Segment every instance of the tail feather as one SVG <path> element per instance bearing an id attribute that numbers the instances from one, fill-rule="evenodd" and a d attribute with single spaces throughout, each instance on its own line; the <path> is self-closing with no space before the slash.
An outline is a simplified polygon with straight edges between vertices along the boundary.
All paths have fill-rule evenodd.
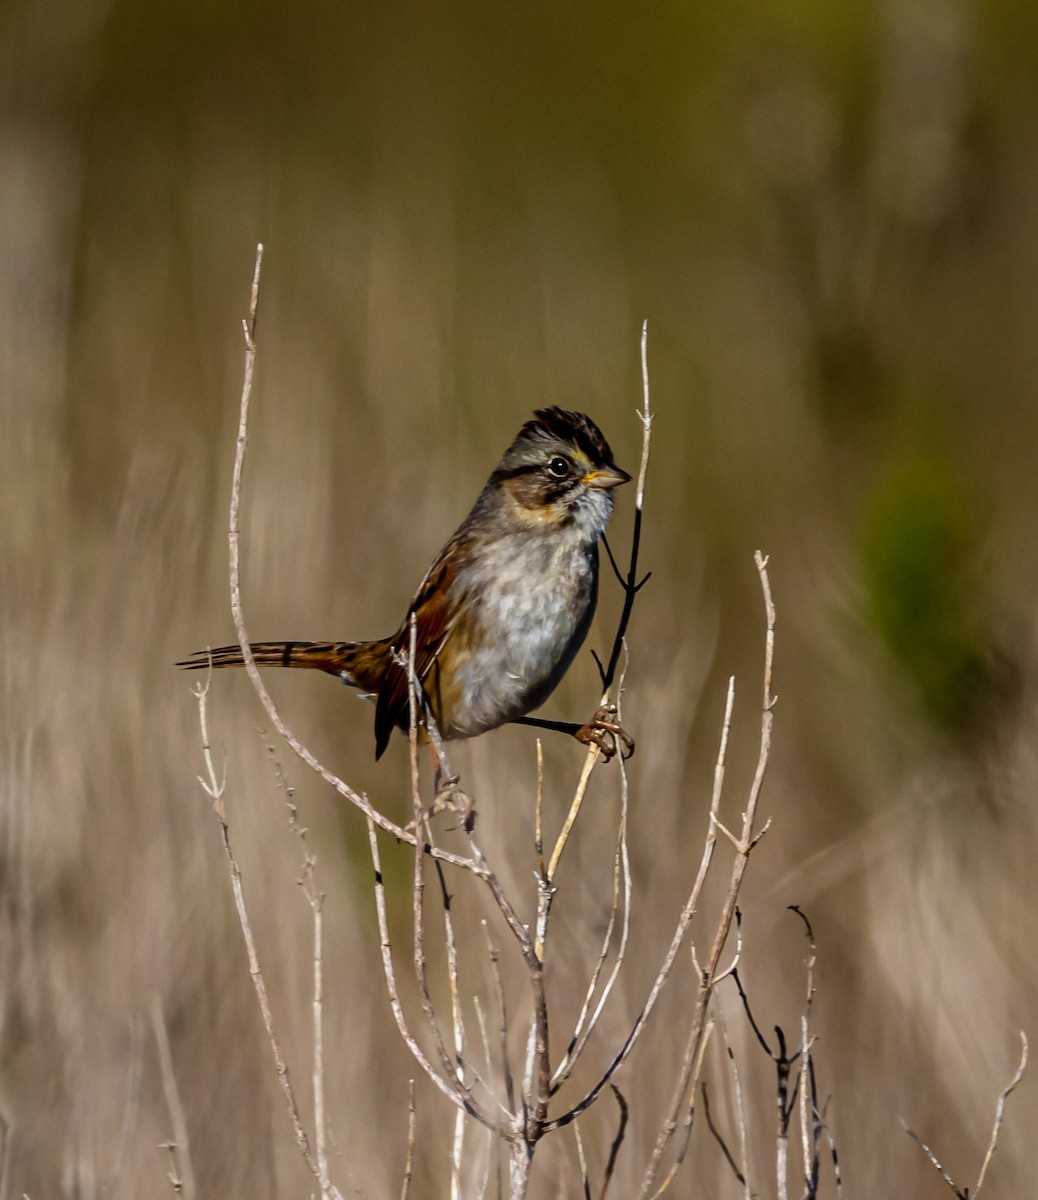
<path id="1" fill-rule="evenodd" d="M 353 667 L 358 648 L 365 643 L 270 641 L 249 644 L 257 666 L 318 669 L 341 678 L 349 685 L 363 686 L 354 676 Z M 211 665 L 215 668 L 244 666 L 244 658 L 239 644 L 195 652 L 190 658 L 175 665 L 188 669 L 206 669 Z"/>

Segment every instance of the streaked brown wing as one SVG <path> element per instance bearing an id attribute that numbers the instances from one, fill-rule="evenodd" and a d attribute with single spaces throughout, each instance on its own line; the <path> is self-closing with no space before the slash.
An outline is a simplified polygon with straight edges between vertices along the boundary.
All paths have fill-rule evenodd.
<path id="1" fill-rule="evenodd" d="M 390 641 L 395 660 L 388 664 L 383 681 L 379 689 L 375 717 L 376 759 L 380 758 L 388 743 L 393 728 L 398 727 L 406 731 L 409 727 L 408 674 L 406 664 L 410 653 L 411 613 L 416 616 L 415 673 L 422 686 L 427 688 L 439 655 L 452 626 L 455 614 L 451 610 L 449 599 L 449 584 L 463 535 L 459 532 L 444 549 L 422 582 L 402 626 Z M 434 716 L 441 721 L 435 696 L 430 695 Z"/>

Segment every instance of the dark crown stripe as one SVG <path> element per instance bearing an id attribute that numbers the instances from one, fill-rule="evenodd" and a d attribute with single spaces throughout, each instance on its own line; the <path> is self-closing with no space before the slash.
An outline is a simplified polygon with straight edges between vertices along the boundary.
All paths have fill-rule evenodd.
<path id="1" fill-rule="evenodd" d="M 603 464 L 612 462 L 612 452 L 606 440 L 595 423 L 587 415 L 555 407 L 535 411 L 535 419 L 524 426 L 524 432 L 540 437 L 545 433 L 573 444 L 585 454 L 592 463 Z"/>

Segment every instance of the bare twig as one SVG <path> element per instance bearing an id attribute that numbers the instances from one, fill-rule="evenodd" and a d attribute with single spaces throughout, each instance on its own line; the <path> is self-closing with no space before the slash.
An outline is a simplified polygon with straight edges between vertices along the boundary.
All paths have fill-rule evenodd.
<path id="1" fill-rule="evenodd" d="M 500 951 L 490 938 L 489 926 L 486 920 L 480 921 L 487 941 L 487 949 L 498 1007 L 499 1019 L 499 1044 L 502 1066 L 502 1072 L 507 1108 L 514 1113 L 516 1101 L 513 1078 L 508 1050 L 508 1012 L 500 962 Z"/>
<path id="2" fill-rule="evenodd" d="M 690 1086 L 687 1108 L 682 1125 L 682 1131 L 674 1161 L 660 1185 L 650 1199 L 657 1200 L 668 1190 L 685 1158 L 690 1143 L 695 1115 L 695 1100 L 706 1052 L 714 1026 L 714 1018 L 708 1017 L 706 1028 L 701 1043 Z"/>
<path id="3" fill-rule="evenodd" d="M 729 885 L 706 963 L 701 974 L 695 1007 L 679 1075 L 666 1116 L 644 1176 L 639 1200 L 648 1195 L 666 1147 L 675 1132 L 706 1024 L 708 1006 L 717 982 L 720 958 L 729 935 L 749 857 L 759 838 L 754 832 L 758 805 L 769 758 L 775 699 L 772 693 L 772 677 L 774 658 L 775 613 L 767 570 L 767 559 L 758 551 L 755 557 L 763 598 L 766 620 L 761 729 L 757 764 L 743 816 L 742 829 L 731 871 Z M 703 859 L 708 864 L 714 846 L 709 840 Z M 717 823 L 716 810 L 711 810 L 711 827 Z"/>
<path id="4" fill-rule="evenodd" d="M 414 668 L 417 639 L 416 620 L 411 614 L 409 650 L 405 665 L 408 673 L 409 735 L 410 765 L 414 830 L 417 835 L 424 830 L 424 840 L 416 838 L 414 845 L 412 882 L 413 966 L 417 984 L 421 1009 L 431 1033 L 442 1070 L 447 1078 L 458 1087 L 462 1086 L 455 1064 L 447 1050 L 429 988 L 424 941 L 424 859 L 423 846 L 432 845 L 431 834 L 423 813 L 420 796 L 417 754 L 418 709 L 422 701 L 421 687 Z"/>
<path id="5" fill-rule="evenodd" d="M 479 1027 L 485 1067 L 488 1078 L 492 1078 L 493 1067 L 487 1020 L 479 995 L 474 995 L 473 1002 Z M 478 1200 L 483 1200 L 486 1196 L 494 1157 L 495 1141 L 493 1132 L 488 1131 L 486 1153 L 482 1180 L 475 1194 Z M 508 1111 L 498 1102 L 503 1113 L 507 1115 Z"/>
<path id="6" fill-rule="evenodd" d="M 810 1076 L 811 1070 L 811 1051 L 813 1040 L 810 1034 L 810 1018 L 814 995 L 814 968 L 816 961 L 816 945 L 812 927 L 806 915 L 794 904 L 789 909 L 800 917 L 804 924 L 810 950 L 806 966 L 806 990 L 804 1008 L 801 1018 L 800 1071 L 799 1096 L 805 1197 L 811 1198 L 817 1191 L 818 1167 L 817 1138 L 818 1122 Z"/>
<path id="7" fill-rule="evenodd" d="M 630 928 L 631 904 L 631 876 L 627 837 L 629 786 L 626 765 L 621 756 L 618 765 L 621 783 L 620 812 L 613 866 L 613 890 L 609 917 L 598 957 L 586 990 L 585 997 L 568 1046 L 551 1079 L 551 1090 L 554 1095 L 569 1077 L 599 1020 L 617 979 L 625 957 Z M 623 899 L 623 918 L 619 945 L 612 968 L 592 1013 L 588 1016 L 613 937 L 621 896 L 621 880 Z M 622 693 L 623 676 L 618 695 Z"/>
<path id="8" fill-rule="evenodd" d="M 482 1124 L 498 1132 L 499 1136 L 508 1137 L 511 1131 L 497 1124 L 473 1098 L 470 1092 L 455 1074 L 448 1080 L 436 1071 L 408 1027 L 398 991 L 389 935 L 383 875 L 375 822 L 368 817 L 369 848 L 374 871 L 374 888 L 384 974 L 391 1008 L 400 1036 L 436 1088 L 453 1104 L 463 1109 Z"/>
<path id="9" fill-rule="evenodd" d="M 573 1128 L 580 1172 L 581 1186 L 581 1194 L 585 1200 L 591 1200 L 590 1183 L 587 1161 L 583 1144 L 583 1140 L 578 1123 L 574 1123 Z"/>
<path id="10" fill-rule="evenodd" d="M 457 948 L 451 911 L 451 900 L 443 874 L 442 864 L 437 863 L 443 907 L 447 970 L 451 1005 L 455 1063 L 459 1078 L 464 1084 L 465 1056 L 465 1031 L 459 987 L 458 962 Z M 456 1110 L 454 1135 L 451 1153 L 451 1200 L 460 1200 L 462 1156 L 465 1127 L 465 1115 L 463 1109 Z"/>
<path id="11" fill-rule="evenodd" d="M 308 855 L 304 863 L 303 890 L 312 912 L 313 966 L 312 1014 L 313 1030 L 313 1056 L 314 1124 L 316 1153 L 323 1189 L 328 1187 L 327 1130 L 325 1112 L 323 1036 L 323 895 L 316 886 L 314 859 Z"/>
<path id="12" fill-rule="evenodd" d="M 513 1109 L 514 1119 L 509 1130 L 506 1125 L 497 1126 L 501 1135 L 509 1144 L 509 1168 L 512 1193 L 517 1200 L 524 1196 L 534 1147 L 543 1135 L 549 1099 L 550 1064 L 548 1038 L 549 1023 L 542 961 L 537 948 L 540 932 L 531 935 L 486 859 L 476 839 L 474 822 L 467 820 L 462 824 L 472 851 L 472 861 L 514 938 L 527 969 L 533 1005 L 533 1017 L 527 1042 L 526 1062 L 522 1079 L 521 1112 Z M 424 726 L 447 786 L 460 808 L 456 776 L 447 757 L 443 741 L 428 705 L 423 699 L 423 716 Z M 471 1091 L 458 1076 L 454 1075 L 459 1091 L 471 1102 Z M 544 929 L 540 914 L 536 926 L 537 931 Z M 538 901 L 539 915 L 544 902 L 541 896 Z M 484 1125 L 490 1119 L 483 1115 Z"/>
<path id="13" fill-rule="evenodd" d="M 723 1047 L 732 1078 L 734 1099 L 739 1136 L 739 1145 L 742 1181 L 744 1186 L 745 1200 L 751 1200 L 752 1192 L 749 1179 L 747 1125 L 740 1077 L 734 1053 L 727 1035 L 727 1030 L 723 1015 L 719 1012 L 718 1021 L 721 1031 Z"/>
<path id="14" fill-rule="evenodd" d="M 746 1186 L 746 1179 L 736 1162 L 724 1138 L 714 1123 L 711 1115 L 707 1082 L 704 1080 L 701 1084 L 704 1114 L 709 1130 L 722 1151 L 725 1158 L 740 1184 Z"/>
<path id="15" fill-rule="evenodd" d="M 1008 1084 L 1003 1090 L 997 1102 L 993 1127 L 990 1139 L 973 1194 L 974 1199 L 979 1196 L 986 1177 L 987 1170 L 998 1143 L 1007 1098 L 1020 1082 L 1026 1069 L 1029 1050 L 1028 1037 L 1022 1029 L 1019 1033 L 1021 1041 L 1021 1056 L 1016 1071 Z"/>
<path id="16" fill-rule="evenodd" d="M 843 1195 L 842 1188 L 842 1180 L 837 1149 L 834 1138 L 827 1127 L 825 1131 L 832 1158 L 833 1172 L 836 1189 L 837 1200 L 842 1200 Z"/>
<path id="17" fill-rule="evenodd" d="M 168 1153 L 170 1161 L 169 1169 L 167 1171 L 167 1176 L 174 1194 L 181 1195 L 183 1190 L 183 1185 L 177 1159 L 177 1143 L 169 1141 L 159 1143 L 159 1149 L 164 1150 Z"/>
<path id="18" fill-rule="evenodd" d="M 643 406 L 637 413 L 643 427 L 642 451 L 636 489 L 634 518 L 630 562 L 626 577 L 621 579 L 625 594 L 624 603 L 607 666 L 601 673 L 602 690 L 607 693 L 615 677 L 622 651 L 623 643 L 633 610 L 634 600 L 644 580 L 638 581 L 637 574 L 643 516 L 644 496 L 647 475 L 653 415 L 650 408 L 650 385 L 647 354 L 648 323 L 646 319 L 643 323 L 641 338 L 641 363 L 643 394 Z M 610 549 L 609 554 L 615 571 L 620 576 Z"/>
<path id="19" fill-rule="evenodd" d="M 789 1082 L 793 1065 L 799 1056 L 799 1050 L 791 1057 L 788 1052 L 785 1031 L 779 1026 L 775 1026 L 776 1046 L 773 1050 L 754 1019 L 747 995 L 738 972 L 734 970 L 733 977 L 748 1021 L 760 1045 L 775 1065 L 776 1077 L 776 1194 L 782 1200 L 788 1195 L 788 1133 L 790 1120 L 795 1103 L 796 1090 L 792 1102 L 789 1096 Z"/>
<path id="20" fill-rule="evenodd" d="M 299 840 L 303 855 L 299 884 L 311 912 L 312 934 L 312 1001 L 313 1051 L 312 1078 L 314 1101 L 314 1137 L 316 1157 L 321 1175 L 322 1186 L 327 1187 L 329 1179 L 327 1151 L 327 1127 L 325 1111 L 323 1021 L 323 905 L 325 897 L 318 887 L 316 874 L 317 858 L 310 853 L 307 838 L 307 830 L 300 822 L 293 788 L 286 776 L 273 745 L 267 744 L 277 781 L 284 793 L 290 829 Z"/>
<path id="21" fill-rule="evenodd" d="M 611 1144 L 598 1200 L 606 1200 L 607 1193 L 614 1173 L 617 1159 L 625 1137 L 629 1114 L 629 1106 L 623 1094 L 614 1084 L 610 1084 L 610 1088 L 616 1098 L 619 1109 L 619 1116 L 617 1131 Z"/>
<path id="22" fill-rule="evenodd" d="M 598 757 L 598 748 L 592 744 L 588 746 L 581 772 L 568 812 L 555 843 L 544 878 L 549 886 L 557 874 L 561 859 L 581 810 L 591 775 Z"/>
<path id="23" fill-rule="evenodd" d="M 298 881 L 311 912 L 312 934 L 312 1000 L 313 1052 L 312 1079 L 314 1098 L 314 1142 L 322 1183 L 326 1185 L 329 1178 L 327 1155 L 327 1131 L 325 1111 L 323 1037 L 323 905 L 325 897 L 318 887 L 316 873 L 317 859 L 310 853 L 307 841 L 307 829 L 300 823 L 293 788 L 286 777 L 273 745 L 268 746 L 278 784 L 284 790 L 290 828 L 299 840 L 303 853 L 303 860 Z"/>
<path id="24" fill-rule="evenodd" d="M 163 1090 L 173 1129 L 173 1140 L 165 1144 L 169 1150 L 172 1166 L 170 1177 L 175 1191 L 187 1200 L 195 1200 L 196 1190 L 191 1160 L 187 1123 L 175 1077 L 169 1040 L 160 998 L 156 994 L 152 1000 L 150 1016 L 158 1055 Z"/>
<path id="25" fill-rule="evenodd" d="M 905 1131 L 920 1147 L 959 1200 L 969 1200 L 968 1194 L 961 1191 L 927 1144 L 901 1119 L 901 1124 Z"/>
<path id="26" fill-rule="evenodd" d="M 312 1173 L 319 1183 L 323 1196 L 341 1200 L 340 1192 L 324 1177 L 311 1149 L 309 1139 L 302 1124 L 294 1091 L 274 1024 L 268 996 L 245 903 L 241 874 L 231 843 L 224 799 L 225 780 L 217 781 L 208 728 L 207 701 L 211 671 L 203 684 L 196 685 L 194 692 L 197 699 L 206 778 L 199 777 L 199 781 L 211 801 L 220 826 L 222 842 L 228 865 L 237 915 L 246 948 L 250 973 L 273 1057 L 275 1068 L 298 1147 Z"/>
<path id="27" fill-rule="evenodd" d="M 539 736 L 536 740 L 536 779 L 534 848 L 537 861 L 537 869 L 542 877 L 546 875 L 544 858 L 543 821 L 543 746 Z"/>
<path id="28" fill-rule="evenodd" d="M 128 1148 L 132 1144 L 133 1132 L 139 1119 L 142 1067 L 142 1055 L 141 1051 L 143 1022 L 137 1013 L 130 1018 L 130 1045 L 127 1057 L 127 1091 L 115 1160 L 107 1179 L 101 1181 L 100 1190 L 105 1195 L 116 1196 L 120 1193 L 123 1173 L 125 1168 Z M 0 1200 L 7 1200 L 8 1192 L 5 1186 L 6 1178 L 4 1169 L 6 1140 L 8 1128 L 0 1111 Z"/>
<path id="29" fill-rule="evenodd" d="M 714 774 L 714 788 L 703 852 L 695 881 L 681 913 L 660 969 L 652 985 L 648 996 L 628 1036 L 599 1080 L 569 1111 L 549 1123 L 548 1130 L 567 1124 L 590 1106 L 629 1055 L 649 1019 L 671 970 L 695 911 L 712 860 L 716 837 L 713 824 L 720 799 L 734 700 L 734 679 L 730 679 L 728 689 L 719 751 Z"/>
<path id="30" fill-rule="evenodd" d="M 539 968 L 533 940 L 527 926 L 522 921 L 496 875 L 490 867 L 476 839 L 474 824 L 464 821 L 463 828 L 467 835 L 472 852 L 471 860 L 450 855 L 427 843 L 422 847 L 424 852 L 445 862 L 463 863 L 485 884 L 514 938 L 528 968 L 532 972 Z M 458 786 L 458 777 L 452 768 L 439 730 L 423 694 L 423 724 L 439 766 L 445 785 L 457 806 L 463 809 L 463 796 Z"/>
<path id="31" fill-rule="evenodd" d="M 243 321 L 245 341 L 245 362 L 228 523 L 229 577 L 231 613 L 247 673 L 271 723 L 297 756 L 320 776 L 344 798 L 363 812 L 368 819 L 400 841 L 421 848 L 422 852 L 484 878 L 490 870 L 485 864 L 420 842 L 418 830 L 412 831 L 398 825 L 376 809 L 364 795 L 356 792 L 326 767 L 292 733 L 283 720 L 259 673 L 251 650 L 243 612 L 240 581 L 239 527 L 242 483 L 248 436 L 248 423 L 256 353 L 256 326 L 263 247 L 258 245 L 248 317 Z"/>
<path id="32" fill-rule="evenodd" d="M 969 1188 L 961 1189 L 940 1162 L 933 1151 L 902 1119 L 901 1123 L 906 1132 L 921 1148 L 959 1200 L 976 1200 L 985 1181 L 987 1171 L 998 1142 L 1007 1098 L 1020 1082 L 1026 1069 L 1029 1051 L 1029 1044 L 1025 1032 L 1020 1030 L 1021 1048 L 1021 1056 L 1015 1073 L 1000 1095 L 996 1105 L 994 1124 L 976 1186 L 971 1194 Z"/>
<path id="33" fill-rule="evenodd" d="M 415 1148 L 416 1109 L 415 1098 L 415 1083 L 413 1077 L 409 1082 L 408 1129 L 404 1172 L 400 1196 L 400 1200 L 409 1200 L 410 1190 L 413 1175 Z"/>

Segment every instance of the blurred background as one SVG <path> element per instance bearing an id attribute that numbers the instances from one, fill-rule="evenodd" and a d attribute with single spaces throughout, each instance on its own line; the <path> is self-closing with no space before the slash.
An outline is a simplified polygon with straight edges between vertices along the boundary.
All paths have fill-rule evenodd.
<path id="1" fill-rule="evenodd" d="M 624 722 L 639 740 L 630 768 L 635 946 L 588 1070 L 606 1060 L 641 1004 L 699 860 L 727 676 L 738 680 L 724 819 L 737 824 L 757 753 L 763 617 L 752 551 L 768 551 L 778 616 L 776 745 L 761 810 L 774 824 L 752 858 L 745 892 L 742 972 L 761 1028 L 798 1029 L 806 942 L 787 904 L 801 904 L 818 934 L 815 1060 L 848 1196 L 944 1196 L 947 1187 L 899 1125 L 903 1116 L 963 1187 L 974 1185 L 998 1094 L 1016 1067 L 1019 1028 L 1038 1034 L 1036 623 L 1038 484 L 1038 8 L 983 0 L 515 6 L 91 0 L 0 5 L 0 1093 L 4 1197 L 164 1195 L 173 1129 L 156 1030 L 168 1037 L 198 1196 L 272 1197 L 315 1190 L 292 1142 L 251 989 L 214 816 L 194 777 L 203 765 L 190 679 L 170 665 L 195 648 L 230 642 L 224 533 L 254 244 L 266 243 L 256 389 L 241 531 L 246 614 L 254 638 L 363 638 L 391 632 L 426 567 L 531 409 L 555 403 L 592 413 L 629 470 L 638 463 L 639 325 L 648 317 L 655 426 L 642 563 L 654 572 L 634 611 Z M 309 920 L 274 757 L 288 773 L 326 890 L 326 1030 L 332 1172 L 346 1196 L 398 1194 L 413 1065 L 385 1005 L 362 821 L 271 742 L 246 677 L 224 673 L 213 681 L 211 721 L 260 953 L 308 1120 Z M 334 769 L 400 820 L 409 812 L 404 743 L 373 764 L 372 712 L 326 678 L 288 672 L 267 679 L 291 727 Z M 457 748 L 452 758 L 477 801 L 486 849 L 515 893 L 532 903 L 534 735 L 514 727 Z M 600 768 L 559 901 L 558 1044 L 605 919 L 616 812 L 616 768 Z M 633 1195 L 664 1110 L 691 1003 L 693 972 L 685 957 L 658 1020 L 617 1079 L 632 1108 L 614 1190 Z M 718 995 L 743 1078 L 754 1190 L 774 1195 L 774 1077 L 728 989 Z M 1032 1074 L 1012 1098 L 988 1185 L 992 1197 L 1035 1193 L 1038 1090 Z M 451 1114 L 420 1080 L 415 1195 L 444 1196 Z M 744 1194 L 701 1121 L 672 1194 Z M 541 1147 L 531 1196 L 577 1195 L 576 1151 L 568 1130 Z M 546 822 L 560 822 L 583 752 L 563 739 L 546 742 Z M 585 652 L 544 714 L 583 721 L 596 703 L 596 673 Z M 408 854 L 385 846 L 399 960 L 409 958 Z M 716 1038 L 705 1062 L 718 1123 L 736 1144 L 730 1080 Z M 593 1181 L 600 1180 L 616 1118 L 604 1105 L 582 1125 Z M 606 650 L 621 597 L 607 579 L 592 646 Z M 612 544 L 627 547 L 634 489 L 621 490 Z M 471 992 L 486 984 L 476 922 L 467 945 Z M 717 892 L 707 898 L 695 934 L 708 939 Z"/>

